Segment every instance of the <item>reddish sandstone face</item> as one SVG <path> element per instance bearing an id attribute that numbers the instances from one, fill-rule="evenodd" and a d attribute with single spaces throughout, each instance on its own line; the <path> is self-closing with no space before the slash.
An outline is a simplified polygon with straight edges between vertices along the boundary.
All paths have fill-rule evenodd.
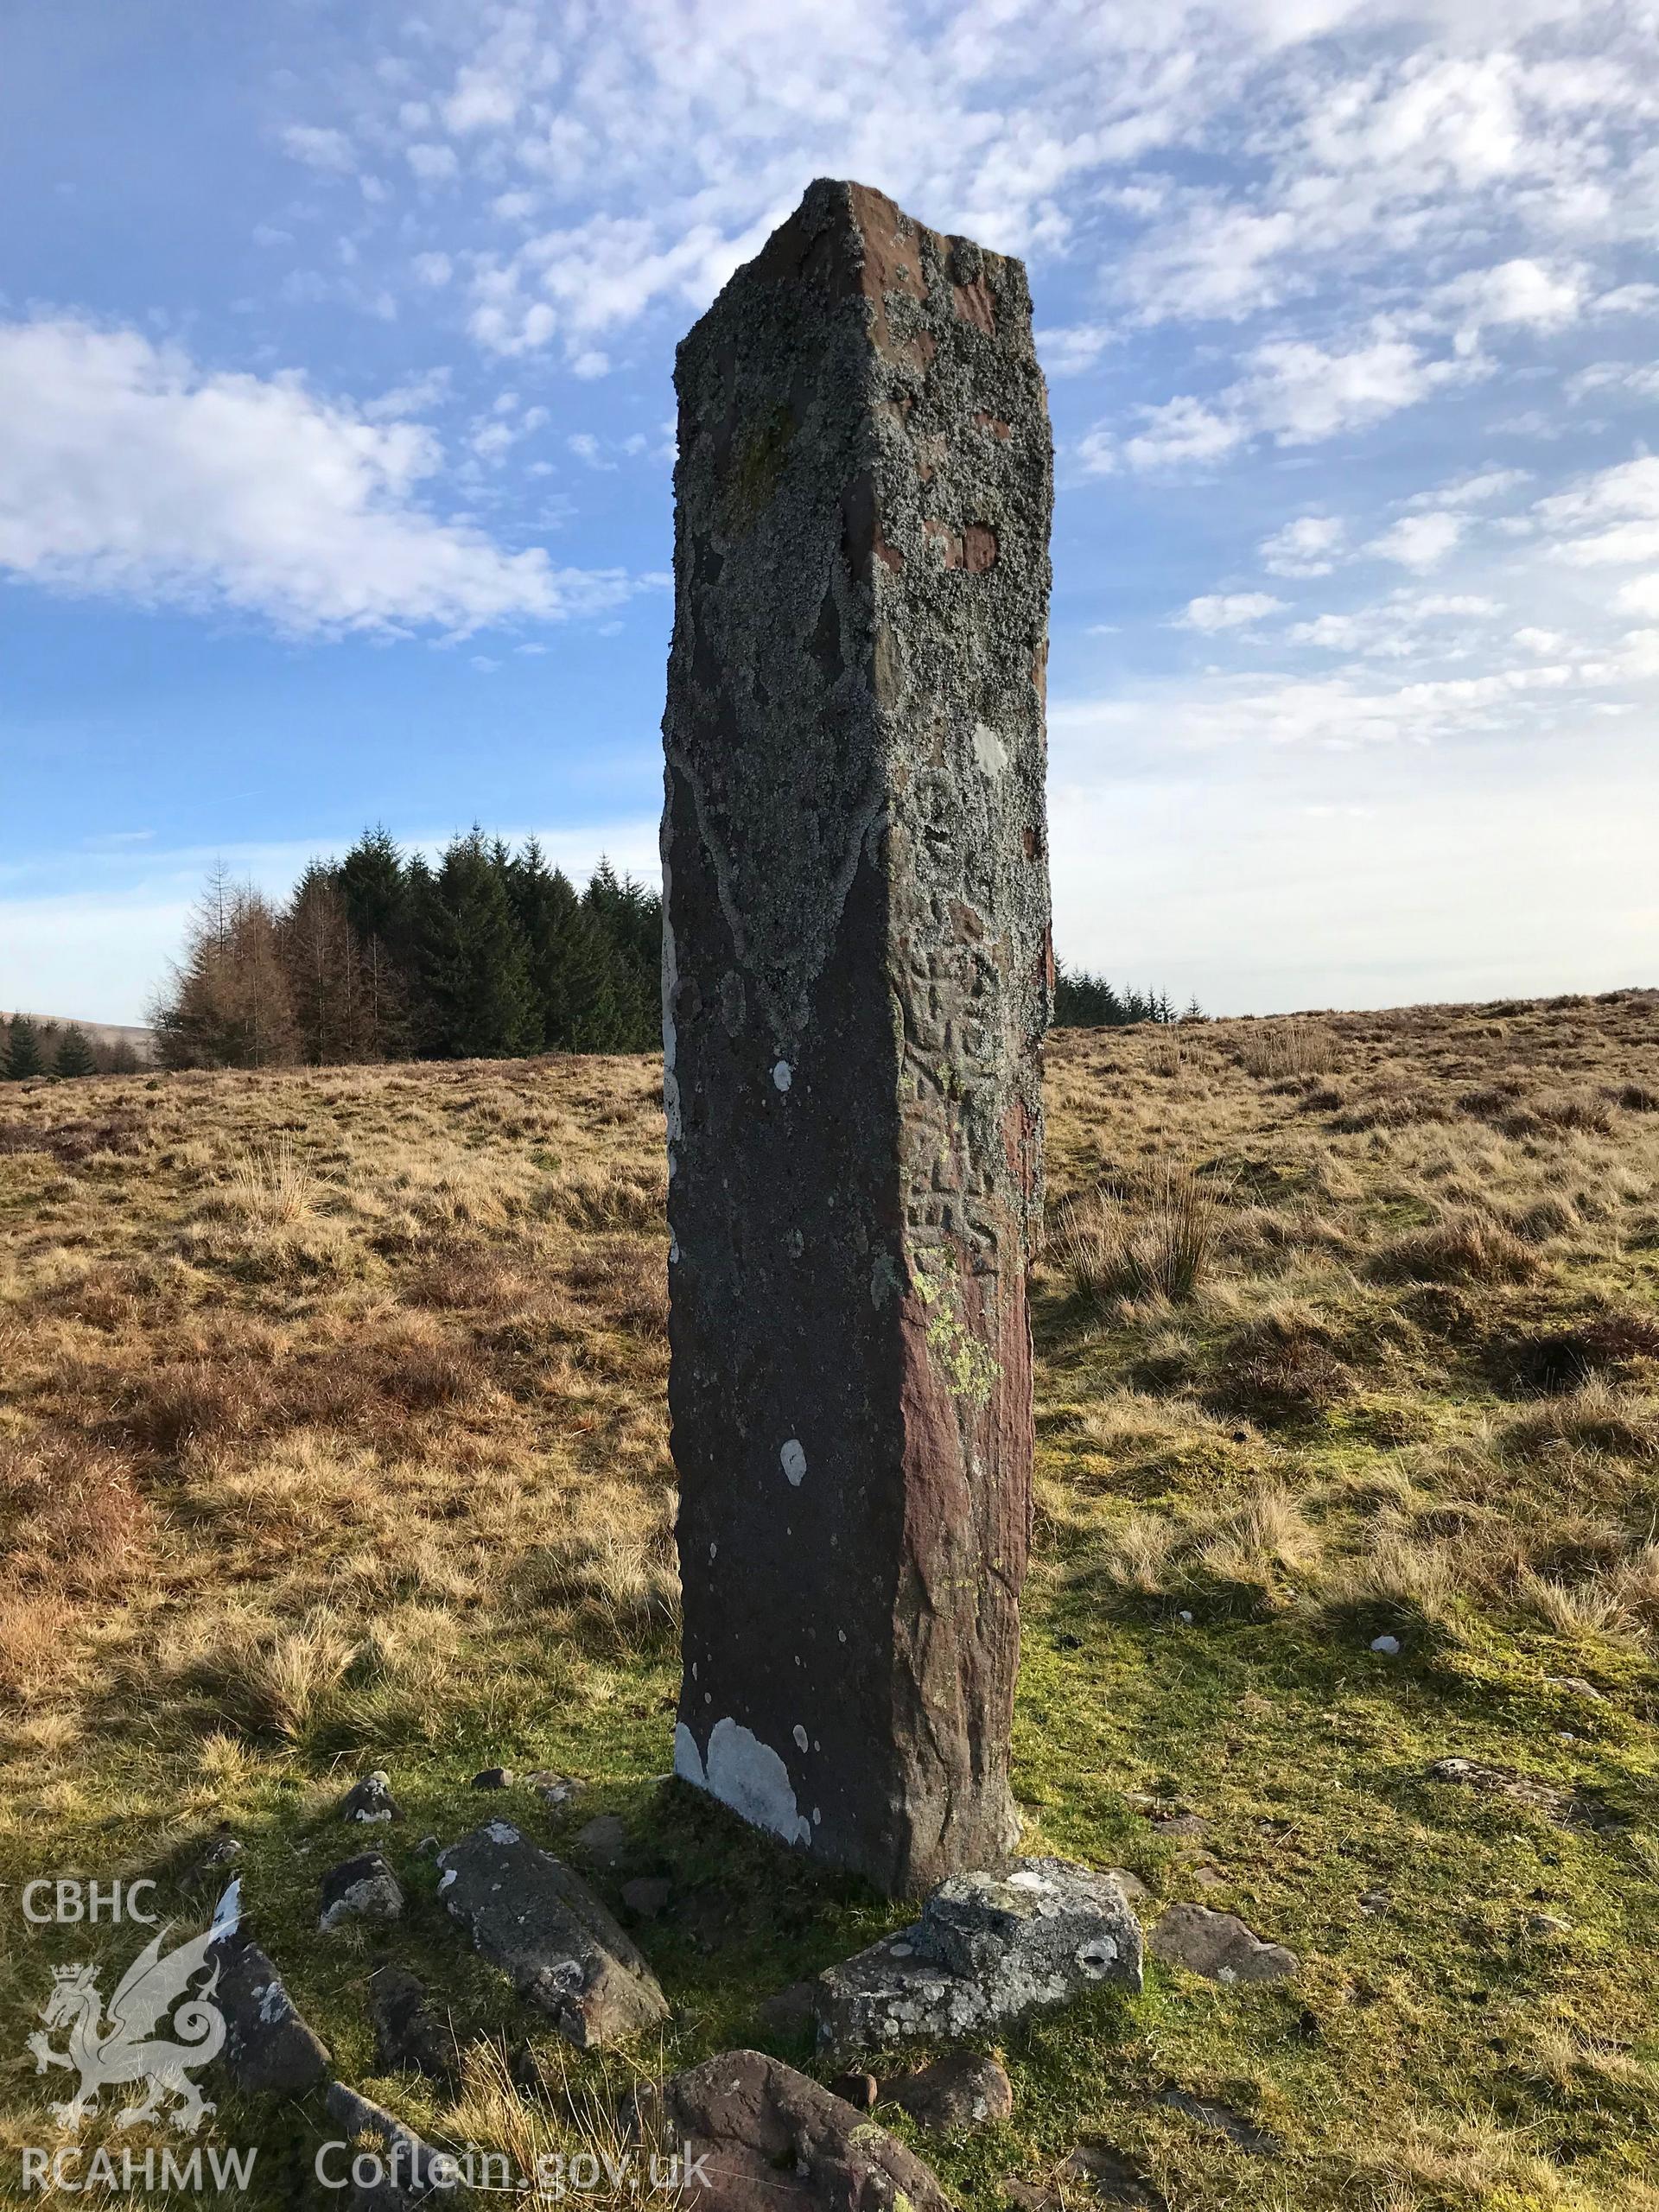
<path id="1" fill-rule="evenodd" d="M 665 720 L 665 1029 L 671 1154 L 672 1411 L 686 1633 L 676 1765 L 761 1827 L 898 1892 L 1000 1859 L 1012 1837 L 1008 1737 L 1028 1528 L 1032 1440 L 1026 1257 L 1041 1196 L 1040 1043 L 1051 999 L 1043 721 L 1052 451 L 1021 265 L 926 229 L 868 187 L 819 183 L 681 346 L 676 626 Z"/>

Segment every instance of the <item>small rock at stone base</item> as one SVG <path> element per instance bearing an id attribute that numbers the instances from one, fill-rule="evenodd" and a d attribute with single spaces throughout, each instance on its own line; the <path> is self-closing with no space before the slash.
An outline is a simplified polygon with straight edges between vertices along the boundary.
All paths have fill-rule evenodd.
<path id="1" fill-rule="evenodd" d="M 948 2202 L 935 2176 L 918 2157 L 855 2107 L 776 2058 L 737 2050 L 635 2094 L 634 2124 L 664 2154 L 683 2148 L 705 2178 L 682 2190 L 679 2202 L 691 2212 L 949 2212 Z"/>
<path id="2" fill-rule="evenodd" d="M 966 2050 L 950 2053 L 915 2072 L 884 2080 L 880 2086 L 880 2101 L 896 2103 L 927 2133 L 942 2134 L 990 2125 L 1012 2116 L 1013 2088 L 1004 2068 L 995 2059 Z"/>
<path id="3" fill-rule="evenodd" d="M 1530 1934 L 1544 1936 L 1570 1933 L 1572 1923 L 1565 1918 L 1547 1913 L 1535 1913 L 1528 1916 L 1526 1924 Z"/>
<path id="4" fill-rule="evenodd" d="M 576 1875 L 505 1821 L 493 1821 L 459 1840 L 440 1855 L 440 1896 L 452 1916 L 468 1929 L 478 1949 L 510 1974 L 519 1994 L 540 2007 L 578 2048 L 596 2048 L 660 2024 L 669 2017 L 666 2001 L 647 1961 L 602 1903 Z"/>
<path id="5" fill-rule="evenodd" d="M 1380 1916 L 1390 1909 L 1392 1899 L 1389 1892 L 1379 1890 L 1363 1893 L 1357 1900 L 1360 1909 L 1370 1916 Z"/>
<path id="6" fill-rule="evenodd" d="M 390 1865 L 379 1853 L 371 1851 L 334 1866 L 323 1878 L 319 1928 L 328 1932 L 348 1918 L 385 1923 L 401 1919 L 404 1903 L 404 1892 Z"/>
<path id="7" fill-rule="evenodd" d="M 1604 1694 L 1586 1679 L 1580 1677 L 1546 1677 L 1544 1685 L 1595 1702 L 1605 1701 Z"/>
<path id="8" fill-rule="evenodd" d="M 1139 1992 L 1142 1983 L 1140 1926 L 1116 1881 L 1091 1869 L 1052 1859 L 1022 1859 L 999 1873 L 976 1873 L 949 1878 L 927 1897 L 919 1921 L 819 1975 L 817 1985 L 819 2046 L 836 2056 L 911 2037 L 949 2040 L 1062 2003 L 1103 1983 Z"/>
<path id="9" fill-rule="evenodd" d="M 1227 1886 L 1229 1878 L 1222 1871 L 1213 1866 L 1205 1864 L 1192 1869 L 1191 1878 L 1199 1887 L 1210 1890 Z"/>
<path id="10" fill-rule="evenodd" d="M 626 1857 L 629 1847 L 629 1839 L 626 1825 L 618 1815 L 604 1813 L 589 1821 L 577 1833 L 575 1840 L 578 1850 L 606 1869 L 615 1869 Z"/>
<path id="11" fill-rule="evenodd" d="M 339 1817 L 346 1821 L 365 1824 L 390 1822 L 402 1819 L 402 1810 L 391 1793 L 389 1775 L 383 1770 L 374 1770 L 357 1782 L 348 1792 L 339 1808 Z"/>
<path id="12" fill-rule="evenodd" d="M 512 1770 L 501 1766 L 484 1769 L 472 1777 L 469 1787 L 475 1789 L 486 1790 L 503 1789 L 512 1787 L 514 1777 Z"/>
<path id="13" fill-rule="evenodd" d="M 1140 1876 L 1131 1870 L 1120 1867 L 1110 1867 L 1104 1870 L 1108 1877 L 1117 1883 L 1125 1897 L 1133 1907 L 1151 1901 L 1152 1891 Z"/>
<path id="14" fill-rule="evenodd" d="M 453 2089 L 459 2078 L 459 2066 L 454 2036 L 427 2004 L 425 1986 L 416 1974 L 391 1964 L 378 1969 L 369 1980 L 370 2006 L 376 2033 L 377 2073 L 388 2073 L 410 2068 Z"/>
<path id="15" fill-rule="evenodd" d="M 1147 1948 L 1165 1962 L 1179 1964 L 1209 1979 L 1225 1984 L 1279 1980 L 1294 1975 L 1300 1967 L 1297 1956 L 1280 1944 L 1262 1942 L 1237 1917 L 1187 1903 L 1170 1907 L 1147 1936 Z"/>
<path id="16" fill-rule="evenodd" d="M 657 1877 L 640 1877 L 630 1880 L 622 1885 L 620 1893 L 623 1904 L 629 1910 L 643 1919 L 657 1919 L 666 1908 L 671 1896 L 671 1885 L 666 1878 Z"/>
<path id="17" fill-rule="evenodd" d="M 1385 1634 L 1374 1638 L 1370 1647 L 1372 1652 L 1385 1656 L 1398 1656 L 1402 1648 L 1400 1640 L 1393 1636 Z"/>
<path id="18" fill-rule="evenodd" d="M 873 2110 L 880 2097 L 880 2085 L 875 2076 L 868 2072 L 849 2071 L 836 2075 L 829 2085 L 832 2094 L 863 2113 Z"/>
<path id="19" fill-rule="evenodd" d="M 586 1785 L 576 1778 L 563 1776 L 552 1770 L 539 1770 L 528 1776 L 526 1780 L 551 1809 L 561 1809 L 573 1801 Z"/>
<path id="20" fill-rule="evenodd" d="M 331 2054 L 294 2007 L 269 1956 L 238 1929 L 215 1942 L 209 1955 L 219 1969 L 213 1999 L 226 2023 L 223 2059 L 238 2088 L 246 2093 L 293 2095 L 303 2094 L 327 2076 Z"/>

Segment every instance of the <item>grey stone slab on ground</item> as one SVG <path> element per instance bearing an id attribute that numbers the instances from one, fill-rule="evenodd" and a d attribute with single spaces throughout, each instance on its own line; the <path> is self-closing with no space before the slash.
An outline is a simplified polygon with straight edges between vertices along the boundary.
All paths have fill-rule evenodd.
<path id="1" fill-rule="evenodd" d="M 1224 1984 L 1273 1981 L 1292 1977 L 1300 1970 L 1298 1956 L 1281 1944 L 1263 1941 L 1235 1916 L 1185 1902 L 1170 1907 L 1153 1927 L 1147 1939 L 1147 1948 L 1161 1961 L 1183 1966 L 1211 1980 Z"/>
<path id="2" fill-rule="evenodd" d="M 1017 1835 L 1007 1772 L 1020 1594 L 1029 1539 L 1032 1414 L 1027 1262 L 1041 1195 L 1040 1048 L 1053 991 L 1043 781 L 1052 445 L 1022 264 L 923 227 L 868 187 L 819 180 L 756 258 L 738 271 L 679 348 L 675 626 L 664 722 L 664 1079 L 670 1168 L 672 1446 L 679 1472 L 684 1662 L 675 1770 L 757 1824 L 899 1895 L 1005 1858 Z"/>
<path id="3" fill-rule="evenodd" d="M 336 1866 L 324 1876 L 321 1890 L 319 1928 L 326 1932 L 353 1918 L 385 1924 L 402 1918 L 404 1903 L 404 1891 L 391 1866 L 381 1853 L 371 1851 Z"/>
<path id="4" fill-rule="evenodd" d="M 434 2149 L 412 2130 L 384 2108 L 338 2081 L 330 2084 L 326 2101 L 327 2110 L 350 2144 L 361 2135 L 377 2138 L 382 2148 L 383 2178 L 359 2193 L 371 2202 L 390 2212 L 395 2206 L 423 2204 L 455 2189 L 461 2173 L 458 2161 L 449 2153 Z"/>
<path id="5" fill-rule="evenodd" d="M 1086 1868 L 1048 1859 L 1020 1860 L 1005 1873 L 954 1877 L 932 1893 L 918 1923 L 822 1974 L 818 1981 L 818 2036 L 821 2047 L 837 2056 L 918 2037 L 945 2040 L 1064 2003 L 1086 1990 L 1109 1984 L 1137 1992 L 1142 1985 L 1141 1939 L 1138 1924 L 1115 1879 Z"/>
<path id="6" fill-rule="evenodd" d="M 918 2157 L 860 2111 L 780 2061 L 750 2050 L 728 2052 L 637 2094 L 638 2125 L 662 2155 L 685 2154 L 688 2183 L 677 2200 L 690 2212 L 949 2212 L 948 2201 L 931 2171 Z"/>
<path id="7" fill-rule="evenodd" d="M 248 2094 L 301 2095 L 326 2077 L 331 2063 L 328 2050 L 298 2013 L 268 1955 L 238 1929 L 215 1944 L 211 1955 L 220 1969 L 214 1999 L 226 2022 L 224 2061 L 238 2088 Z"/>
<path id="8" fill-rule="evenodd" d="M 519 1993 L 543 2010 L 574 2044 L 588 2049 L 622 2040 L 664 2022 L 669 2008 L 649 1964 L 603 1904 L 575 1874 L 503 1821 L 473 1830 L 440 1854 L 440 1895 L 452 1916 L 468 1929 L 478 1949 L 509 1974 Z"/>

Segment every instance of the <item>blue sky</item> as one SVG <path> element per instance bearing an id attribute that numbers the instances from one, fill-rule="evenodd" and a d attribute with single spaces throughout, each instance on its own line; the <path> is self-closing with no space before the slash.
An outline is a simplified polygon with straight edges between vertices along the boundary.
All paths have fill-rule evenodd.
<path id="1" fill-rule="evenodd" d="M 888 0 L 273 0 L 257 10 L 162 0 L 16 0 L 0 31 L 0 1003 L 137 1020 L 213 857 L 275 888 L 373 819 L 423 844 L 469 823 L 539 834 L 565 863 L 653 869 L 671 522 L 671 352 L 683 329 L 820 173 L 874 182 L 921 219 L 1027 258 L 1058 449 L 1050 729 L 1057 933 L 1062 956 L 1232 1012 L 1543 992 L 1659 981 L 1659 460 L 1649 453 L 1659 417 L 1659 19 L 1646 7 L 1375 0 L 890 4 Z"/>

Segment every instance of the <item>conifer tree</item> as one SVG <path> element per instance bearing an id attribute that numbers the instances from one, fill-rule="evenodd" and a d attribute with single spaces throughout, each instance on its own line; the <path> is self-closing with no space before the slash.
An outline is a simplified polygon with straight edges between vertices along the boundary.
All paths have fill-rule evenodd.
<path id="1" fill-rule="evenodd" d="M 541 1045 L 541 1021 L 531 984 L 524 942 L 509 892 L 507 870 L 499 853 L 477 828 L 448 847 L 423 897 L 417 955 L 429 1049 L 442 1058 L 502 1058 L 534 1052 Z"/>
<path id="2" fill-rule="evenodd" d="M 602 857 L 584 895 L 583 906 L 605 932 L 616 952 L 619 968 L 619 1033 L 611 1050 L 648 1050 L 660 1037 L 661 905 L 659 897 L 626 876 L 619 880 L 607 858 Z"/>
<path id="3" fill-rule="evenodd" d="M 554 1052 L 614 1049 L 624 1030 L 618 988 L 625 983 L 615 950 L 591 916 L 562 869 L 550 868 L 534 837 L 510 864 L 508 880 L 525 948 L 530 976 L 541 1023 L 542 1049 Z"/>
<path id="4" fill-rule="evenodd" d="M 25 1015 L 19 1014 L 14 1017 L 10 1028 L 4 1071 L 9 1079 L 20 1081 L 40 1076 L 45 1072 L 45 1061 L 37 1027 Z"/>
<path id="5" fill-rule="evenodd" d="M 72 1024 L 65 1029 L 59 1041 L 54 1062 L 53 1073 L 59 1079 L 71 1079 L 92 1075 L 97 1071 L 97 1064 L 92 1043 L 79 1027 Z"/>

